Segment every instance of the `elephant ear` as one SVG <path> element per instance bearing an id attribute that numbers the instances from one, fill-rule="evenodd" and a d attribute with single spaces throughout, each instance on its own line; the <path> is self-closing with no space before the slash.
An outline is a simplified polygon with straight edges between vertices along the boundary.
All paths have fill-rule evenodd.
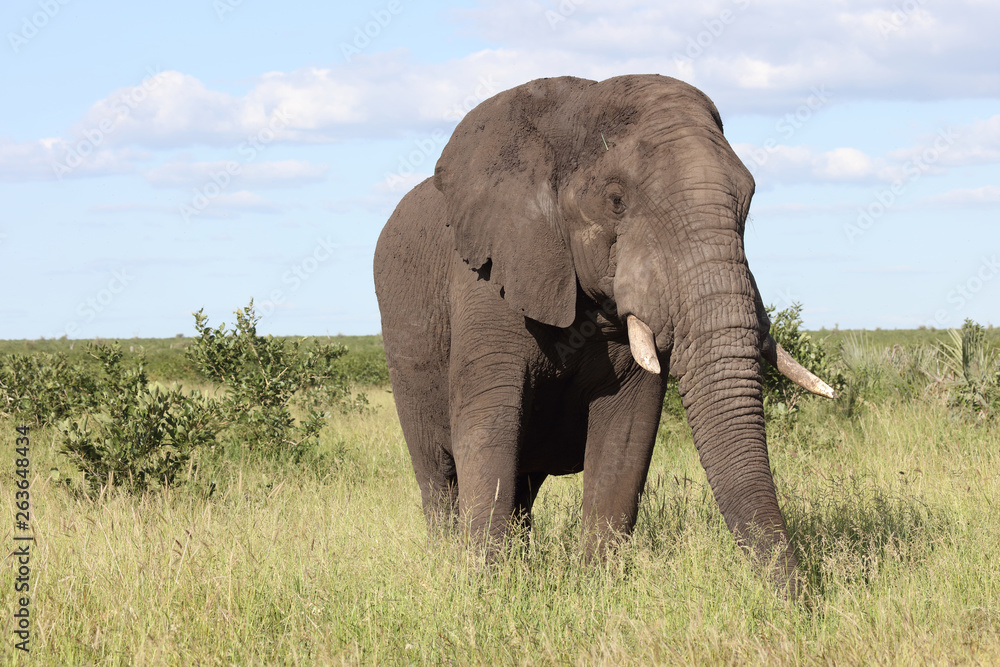
<path id="1" fill-rule="evenodd" d="M 556 201 L 556 151 L 538 126 L 545 126 L 567 96 L 590 81 L 567 77 L 535 81 L 499 94 L 477 106 L 459 124 L 435 167 L 435 184 L 446 200 L 448 225 L 453 228 L 455 247 L 463 260 L 494 284 L 511 307 L 528 318 L 557 327 L 570 327 L 576 316 L 576 276 L 569 246 L 560 229 Z"/>

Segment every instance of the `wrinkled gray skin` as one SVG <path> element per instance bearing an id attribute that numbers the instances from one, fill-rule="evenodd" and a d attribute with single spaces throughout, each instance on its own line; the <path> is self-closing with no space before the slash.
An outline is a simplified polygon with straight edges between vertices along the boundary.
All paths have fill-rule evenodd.
<path id="1" fill-rule="evenodd" d="M 540 484 L 548 476 L 584 471 L 584 539 L 590 554 L 633 528 L 650 461 L 668 372 L 677 378 L 696 447 L 723 516 L 738 541 L 762 561 L 775 562 L 773 574 L 779 586 L 797 589 L 796 562 L 776 496 L 768 459 L 762 403 L 761 347 L 770 326 L 744 253 L 743 232 L 755 181 L 724 138 L 718 110 L 702 92 L 678 80 L 654 75 L 618 77 L 599 82 L 567 77 L 537 80 L 501 93 L 478 106 L 461 121 L 437 164 L 434 178 L 421 183 L 402 200 L 382 232 L 375 254 L 375 283 L 381 311 L 384 341 L 397 408 L 429 522 L 437 522 L 458 510 L 476 534 L 500 542 L 514 520 L 527 520 Z M 662 375 L 643 370 L 632 357 L 626 326 L 626 316 L 635 315 L 652 330 Z"/>

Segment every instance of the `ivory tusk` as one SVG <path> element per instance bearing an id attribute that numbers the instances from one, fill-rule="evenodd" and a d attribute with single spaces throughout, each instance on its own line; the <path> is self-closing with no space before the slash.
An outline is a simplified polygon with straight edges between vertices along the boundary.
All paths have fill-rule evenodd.
<path id="1" fill-rule="evenodd" d="M 655 344 L 654 336 L 649 326 L 631 313 L 627 318 L 627 327 L 631 353 L 636 362 L 644 369 L 653 374 L 660 374 L 661 369 Z"/>
<path id="2" fill-rule="evenodd" d="M 813 393 L 833 400 L 837 395 L 833 388 L 798 363 L 768 334 L 762 347 L 761 356 L 783 375 L 799 386 Z"/>

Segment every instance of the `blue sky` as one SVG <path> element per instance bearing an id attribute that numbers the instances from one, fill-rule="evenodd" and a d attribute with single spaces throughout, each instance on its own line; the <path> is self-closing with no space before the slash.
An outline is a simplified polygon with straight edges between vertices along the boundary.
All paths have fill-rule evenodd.
<path id="1" fill-rule="evenodd" d="M 202 307 L 215 325 L 254 298 L 264 332 L 283 335 L 370 334 L 380 329 L 370 270 L 374 244 L 383 223 L 406 191 L 429 174 L 452 130 L 466 110 L 495 93 L 541 76 L 573 75 L 597 79 L 628 73 L 661 73 L 686 80 L 710 94 L 722 113 L 729 139 L 758 183 L 746 236 L 747 254 L 766 302 L 782 307 L 802 301 L 807 327 L 957 327 L 966 317 L 1000 325 L 1000 47 L 1000 2 L 850 1 L 808 4 L 786 0 L 722 0 L 697 3 L 661 3 L 619 0 L 415 2 L 404 0 L 344 3 L 183 0 L 167 4 L 65 0 L 7 0 L 0 11 L 0 85 L 5 103 L 0 106 L 0 274 L 6 287 L 0 306 L 0 338 L 162 337 L 194 333 L 192 312 Z"/>

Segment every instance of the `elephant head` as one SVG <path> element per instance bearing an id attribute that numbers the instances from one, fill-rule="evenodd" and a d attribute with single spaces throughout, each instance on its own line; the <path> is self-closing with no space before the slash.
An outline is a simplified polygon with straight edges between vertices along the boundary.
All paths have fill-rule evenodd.
<path id="1" fill-rule="evenodd" d="M 555 327 L 569 327 L 577 317 L 578 289 L 604 308 L 629 341 L 635 361 L 652 374 L 667 370 L 677 378 L 698 453 L 726 522 L 740 542 L 768 558 L 778 549 L 780 571 L 789 576 L 796 566 L 773 486 L 765 439 L 760 362 L 762 355 L 809 389 L 832 396 L 832 390 L 787 357 L 769 335 L 769 322 L 744 252 L 743 230 L 755 183 L 724 137 L 718 109 L 702 92 L 678 80 L 654 75 L 618 77 L 599 82 L 567 77 L 535 81 L 497 95 L 470 112 L 459 125 L 437 164 L 434 183 L 444 196 L 457 252 L 471 269 L 488 272 L 490 282 L 511 307 L 524 316 Z"/>

